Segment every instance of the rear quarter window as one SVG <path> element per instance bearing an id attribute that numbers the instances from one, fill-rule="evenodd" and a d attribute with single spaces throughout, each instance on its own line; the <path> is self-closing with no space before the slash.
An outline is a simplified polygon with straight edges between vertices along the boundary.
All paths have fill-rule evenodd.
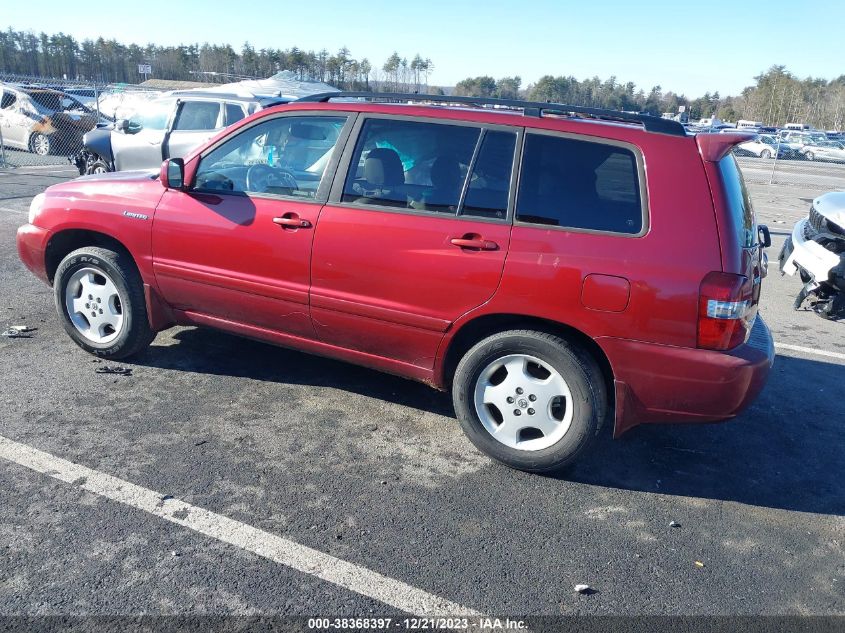
<path id="1" fill-rule="evenodd" d="M 756 225 L 754 211 L 739 167 L 733 155 L 728 153 L 719 163 L 719 170 L 724 189 L 728 218 L 731 225 L 730 229 L 735 232 L 738 244 L 744 248 L 753 247 L 756 241 Z"/>
<path id="2" fill-rule="evenodd" d="M 640 235 L 645 229 L 645 216 L 641 193 L 639 171 L 635 154 L 631 149 L 613 144 L 586 141 L 550 135 L 530 133 L 526 135 L 517 201 L 516 220 L 525 223 L 633 235 Z"/>

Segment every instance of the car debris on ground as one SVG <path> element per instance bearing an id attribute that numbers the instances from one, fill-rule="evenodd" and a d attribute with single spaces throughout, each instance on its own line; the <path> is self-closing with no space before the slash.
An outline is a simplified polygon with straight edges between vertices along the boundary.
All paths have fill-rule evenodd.
<path id="1" fill-rule="evenodd" d="M 130 368 L 115 366 L 109 366 L 104 366 L 95 368 L 95 373 L 102 374 L 113 374 L 127 376 L 132 376 L 132 369 Z"/>
<path id="2" fill-rule="evenodd" d="M 37 328 L 21 325 L 11 326 L 0 334 L 1 335 L 8 338 L 33 338 L 31 333 L 37 330 Z"/>

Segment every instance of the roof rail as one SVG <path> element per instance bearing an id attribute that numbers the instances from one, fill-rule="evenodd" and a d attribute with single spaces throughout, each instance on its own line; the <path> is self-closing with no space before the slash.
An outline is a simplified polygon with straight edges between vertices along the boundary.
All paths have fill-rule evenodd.
<path id="1" fill-rule="evenodd" d="M 524 116 L 540 117 L 544 114 L 568 114 L 585 115 L 592 118 L 641 124 L 646 131 L 676 136 L 686 136 L 685 128 L 679 122 L 649 115 L 624 112 L 615 110 L 546 102 L 539 102 L 481 97 L 399 93 L 338 92 L 312 94 L 301 98 L 296 102 L 308 102 L 325 103 L 335 99 L 360 98 L 373 100 L 434 102 L 449 104 L 463 104 L 481 106 L 491 106 L 512 109 L 521 109 Z"/>

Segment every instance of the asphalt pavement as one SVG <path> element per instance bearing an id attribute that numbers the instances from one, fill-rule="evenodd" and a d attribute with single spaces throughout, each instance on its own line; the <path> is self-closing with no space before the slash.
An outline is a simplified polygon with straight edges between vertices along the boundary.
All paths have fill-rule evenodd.
<path id="1" fill-rule="evenodd" d="M 70 169 L 0 171 L 0 324 L 37 327 L 31 338 L 0 339 L 3 393 L 0 405 L 0 615 L 99 614 L 378 615 L 399 617 L 429 600 L 489 615 L 683 614 L 688 615 L 845 614 L 845 410 L 845 326 L 790 307 L 801 282 L 772 270 L 764 282 L 761 310 L 780 346 L 770 381 L 758 401 L 736 420 L 718 425 L 638 427 L 618 440 L 603 437 L 595 451 L 564 476 L 546 477 L 512 471 L 485 458 L 462 436 L 447 395 L 406 380 L 204 329 L 176 328 L 160 334 L 147 352 L 127 363 L 131 376 L 94 373 L 102 364 L 72 344 L 57 320 L 51 290 L 35 279 L 18 260 L 13 238 L 34 194 L 75 174 Z M 806 213 L 813 187 L 751 186 L 759 219 L 772 227 L 772 261 L 792 224 Z M 595 590 L 583 595 L 572 591 L 581 582 Z"/>

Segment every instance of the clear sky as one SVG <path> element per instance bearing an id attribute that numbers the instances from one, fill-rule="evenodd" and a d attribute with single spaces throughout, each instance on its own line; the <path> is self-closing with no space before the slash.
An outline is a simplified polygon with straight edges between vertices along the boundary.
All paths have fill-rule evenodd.
<path id="1" fill-rule="evenodd" d="M 614 74 L 620 82 L 632 81 L 647 91 L 654 85 L 693 97 L 718 90 L 722 95 L 736 94 L 753 81 L 753 77 L 775 64 L 784 64 L 793 74 L 831 79 L 845 73 L 845 0 L 712 0 L 700 2 L 650 2 L 646 0 L 612 0 L 569 2 L 549 0 L 416 0 L 297 0 L 204 0 L 152 0 L 91 4 L 61 0 L 0 0 L 0 28 L 67 33 L 77 38 L 111 37 L 126 43 L 170 45 L 195 42 L 228 43 L 238 50 L 246 40 L 258 49 L 265 47 L 336 51 L 345 44 L 357 60 L 366 57 L 377 67 L 395 50 L 410 60 L 416 52 L 432 60 L 436 68 L 429 82 L 448 86 L 470 75 L 522 76 L 524 86 L 545 74 L 608 78 Z"/>

